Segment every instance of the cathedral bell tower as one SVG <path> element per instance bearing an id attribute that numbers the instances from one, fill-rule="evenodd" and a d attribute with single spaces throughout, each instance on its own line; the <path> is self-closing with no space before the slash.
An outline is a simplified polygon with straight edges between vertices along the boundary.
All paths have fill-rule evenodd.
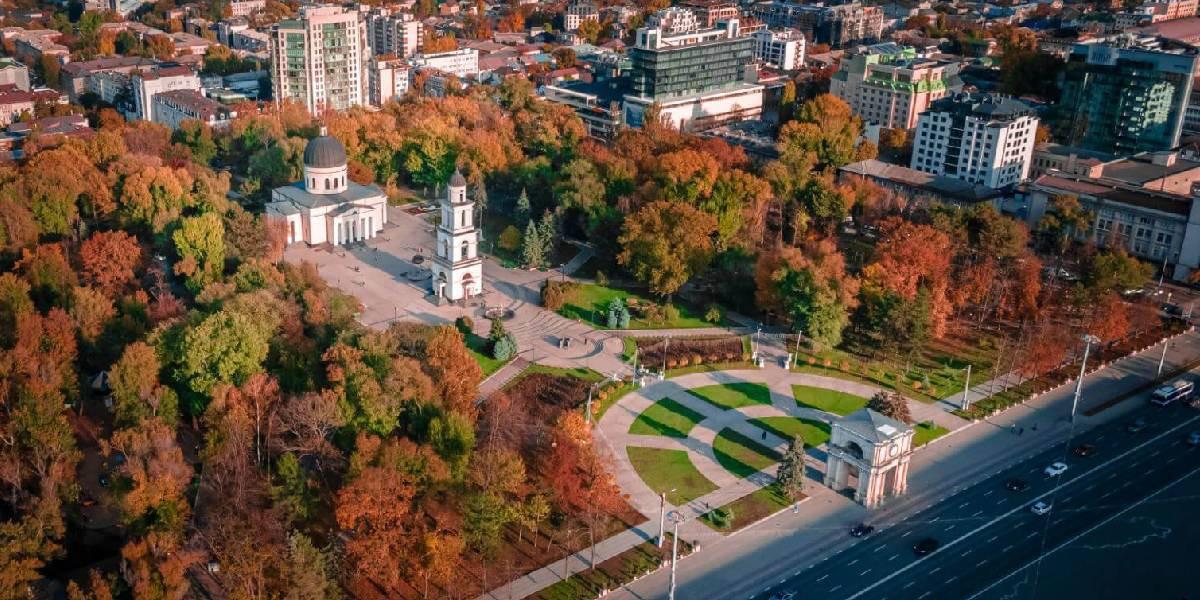
<path id="1" fill-rule="evenodd" d="M 445 198 L 440 203 L 441 222 L 436 230 L 436 244 L 432 268 L 432 292 L 439 300 L 443 298 L 454 301 L 478 295 L 482 292 L 482 260 L 478 252 L 479 233 L 474 220 L 474 203 L 467 198 L 466 190 L 467 184 L 461 172 L 456 169 L 449 181 Z"/>

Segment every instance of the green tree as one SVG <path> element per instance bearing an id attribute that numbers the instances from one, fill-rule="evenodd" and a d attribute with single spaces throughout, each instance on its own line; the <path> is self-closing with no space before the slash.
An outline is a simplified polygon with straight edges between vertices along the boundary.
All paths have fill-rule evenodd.
<path id="1" fill-rule="evenodd" d="M 512 225 L 508 225 L 500 234 L 498 242 L 498 246 L 503 249 L 510 251 L 514 251 L 522 247 L 522 235 L 520 231 Z"/>
<path id="2" fill-rule="evenodd" d="M 298 532 L 293 532 L 288 536 L 286 568 L 288 587 L 284 600 L 338 600 L 343 597 L 336 578 L 336 567 L 334 559 L 327 553 L 314 546 L 308 537 Z"/>
<path id="3" fill-rule="evenodd" d="M 197 120 L 188 119 L 182 122 L 179 127 L 172 135 L 172 142 L 181 144 L 188 147 L 195 162 L 208 166 L 217 154 L 217 147 L 212 135 L 211 129 L 207 124 Z"/>
<path id="4" fill-rule="evenodd" d="M 834 187 L 832 182 L 822 177 L 811 178 L 800 190 L 798 197 L 806 212 L 820 227 L 821 231 L 827 234 L 831 234 L 847 215 L 846 201 L 841 192 Z"/>
<path id="5" fill-rule="evenodd" d="M 133 427 L 147 417 L 156 416 L 168 425 L 174 425 L 178 419 L 178 401 L 173 391 L 159 384 L 160 364 L 153 348 L 144 342 L 138 341 L 125 347 L 120 358 L 109 371 L 109 381 L 112 392 L 116 426 L 121 427 Z"/>
<path id="6" fill-rule="evenodd" d="M 277 460 L 274 466 L 273 483 L 268 490 L 275 506 L 282 510 L 285 517 L 290 524 L 302 524 L 307 521 L 314 499 L 308 483 L 308 474 L 294 453 L 285 451 Z"/>
<path id="7" fill-rule="evenodd" d="M 527 221 L 527 223 L 522 245 L 522 258 L 526 267 L 533 268 L 539 268 L 543 266 L 546 260 L 544 244 L 539 229 L 533 220 Z"/>
<path id="8" fill-rule="evenodd" d="M 525 222 L 530 219 L 531 211 L 531 206 L 529 198 L 525 189 L 522 190 L 515 204 L 515 215 L 519 222 Z"/>
<path id="9" fill-rule="evenodd" d="M 777 471 L 777 481 L 785 493 L 793 500 L 799 500 L 803 495 L 805 471 L 805 461 L 804 440 L 800 434 L 796 434 L 789 444 L 788 448 L 782 458 Z"/>
<path id="10" fill-rule="evenodd" d="M 1142 262 L 1126 253 L 1122 248 L 1116 251 L 1098 253 L 1092 257 L 1091 261 L 1083 275 L 1083 284 L 1090 290 L 1097 293 L 1107 291 L 1121 291 L 1142 287 L 1150 278 L 1153 272 L 1153 266 L 1147 263 Z"/>
<path id="11" fill-rule="evenodd" d="M 1036 229 L 1046 242 L 1047 247 L 1061 255 L 1065 252 L 1076 235 L 1089 233 L 1092 220 L 1092 214 L 1083 208 L 1076 196 L 1059 194 L 1051 197 L 1047 212 L 1039 219 Z"/>
<path id="12" fill-rule="evenodd" d="M 691 206 L 678 202 L 657 201 L 647 205 L 626 219 L 623 232 L 618 239 L 623 249 L 617 257 L 620 264 L 627 267 L 640 280 L 648 284 L 653 293 L 668 297 L 673 294 L 696 273 L 707 265 L 712 256 L 712 237 L 717 227 L 716 218 Z"/>
<path id="13" fill-rule="evenodd" d="M 219 280 L 224 269 L 225 251 L 224 226 L 220 216 L 215 213 L 206 213 L 199 216 L 184 218 L 172 236 L 179 259 L 174 268 L 175 272 L 187 277 L 187 287 L 194 292 L 198 292 L 207 285 Z"/>
<path id="14" fill-rule="evenodd" d="M 449 412 L 444 415 L 432 419 L 429 425 L 429 436 L 430 442 L 435 451 L 450 467 L 452 476 L 457 480 L 461 480 L 470 457 L 475 445 L 475 436 L 471 422 L 464 416 L 455 412 Z"/>
<path id="15" fill-rule="evenodd" d="M 402 164 L 413 182 L 427 188 L 440 189 L 446 182 L 454 169 L 458 153 L 457 147 L 443 135 L 428 131 L 420 130 L 401 148 Z"/>
<path id="16" fill-rule="evenodd" d="M 464 508 L 464 539 L 470 547 L 485 556 L 493 556 L 500 545 L 500 535 L 504 527 L 513 521 L 516 516 L 511 504 L 499 495 L 491 492 L 475 492 L 468 495 Z"/>
<path id="17" fill-rule="evenodd" d="M 184 332 L 180 348 L 176 376 L 195 396 L 188 401 L 189 413 L 197 417 L 207 405 L 209 394 L 218 383 L 241 385 L 249 376 L 262 371 L 270 347 L 269 342 L 277 324 L 264 315 L 254 315 L 231 308 L 226 308 L 208 316 Z"/>

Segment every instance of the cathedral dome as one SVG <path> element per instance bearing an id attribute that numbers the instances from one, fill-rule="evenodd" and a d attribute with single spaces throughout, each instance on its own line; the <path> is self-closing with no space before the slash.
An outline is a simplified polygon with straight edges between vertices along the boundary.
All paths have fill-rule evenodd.
<path id="1" fill-rule="evenodd" d="M 347 156 L 343 145 L 335 138 L 328 136 L 319 136 L 308 142 L 304 154 L 304 167 L 321 169 L 345 167 L 347 163 Z"/>

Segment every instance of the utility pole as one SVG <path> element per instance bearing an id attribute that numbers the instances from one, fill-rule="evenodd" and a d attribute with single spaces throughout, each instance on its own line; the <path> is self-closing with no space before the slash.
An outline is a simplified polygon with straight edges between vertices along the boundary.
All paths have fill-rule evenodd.
<path id="1" fill-rule="evenodd" d="M 1164 367 L 1165 359 L 1166 354 L 1169 346 L 1169 340 L 1164 340 L 1163 345 L 1163 349 L 1162 354 L 1159 361 L 1156 374 L 1156 378 L 1161 377 L 1162 372 Z"/>
<path id="2" fill-rule="evenodd" d="M 660 492 L 660 512 L 659 531 L 657 545 L 661 549 L 664 540 L 665 532 L 665 492 Z"/>
<path id="3" fill-rule="evenodd" d="M 967 367 L 961 404 L 961 410 L 966 410 L 970 407 L 969 398 L 970 381 L 972 365 L 969 363 Z"/>
<path id="4" fill-rule="evenodd" d="M 675 600 L 676 580 L 676 567 L 678 559 L 678 528 L 681 518 L 674 519 L 672 553 L 669 593 L 669 600 Z"/>
<path id="5" fill-rule="evenodd" d="M 593 393 L 596 384 L 589 387 L 589 390 L 585 408 L 585 423 L 591 424 L 592 402 Z"/>
<path id="6" fill-rule="evenodd" d="M 1090 334 L 1085 334 L 1082 339 L 1085 343 L 1084 353 L 1081 362 L 1080 374 L 1076 384 L 1070 417 L 1072 424 L 1075 418 L 1076 411 L 1081 395 L 1082 386 L 1086 368 L 1086 364 L 1091 345 L 1099 342 L 1101 340 Z"/>

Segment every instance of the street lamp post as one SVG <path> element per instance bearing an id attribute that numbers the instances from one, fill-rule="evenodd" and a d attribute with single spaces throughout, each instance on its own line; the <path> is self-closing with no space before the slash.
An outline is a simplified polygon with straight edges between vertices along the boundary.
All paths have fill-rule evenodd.
<path id="1" fill-rule="evenodd" d="M 676 582 L 676 569 L 678 558 L 678 531 L 679 523 L 684 519 L 680 518 L 673 518 L 673 532 L 672 553 L 669 592 L 669 600 L 675 600 Z"/>
<path id="2" fill-rule="evenodd" d="M 972 365 L 968 364 L 966 371 L 966 375 L 961 404 L 961 409 L 966 411 L 969 407 L 969 395 L 970 381 Z"/>
<path id="3" fill-rule="evenodd" d="M 1090 349 L 1092 344 L 1098 344 L 1100 341 L 1095 335 L 1087 334 L 1082 338 L 1085 343 L 1085 348 L 1081 363 L 1080 374 L 1076 384 L 1070 417 L 1072 423 L 1074 422 L 1076 411 L 1081 395 L 1083 381 L 1086 369 L 1086 364 Z"/>
<path id="4" fill-rule="evenodd" d="M 658 541 L 657 545 L 660 549 L 664 540 L 665 532 L 665 492 L 660 492 L 660 515 Z"/>
<path id="5" fill-rule="evenodd" d="M 1164 367 L 1165 359 L 1166 354 L 1169 346 L 1169 340 L 1164 340 L 1163 345 L 1163 350 L 1158 365 L 1156 374 L 1156 378 L 1161 377 L 1162 372 Z"/>

